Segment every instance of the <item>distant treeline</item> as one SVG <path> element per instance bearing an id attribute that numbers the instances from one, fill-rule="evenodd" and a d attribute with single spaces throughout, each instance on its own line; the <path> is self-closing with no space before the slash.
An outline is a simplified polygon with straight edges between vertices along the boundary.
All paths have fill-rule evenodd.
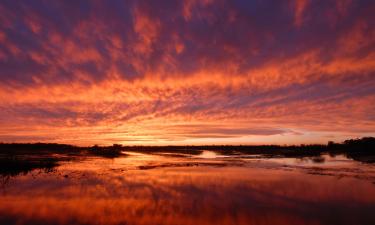
<path id="1" fill-rule="evenodd" d="M 72 160 L 77 156 L 97 155 L 97 156 L 114 158 L 123 154 L 127 151 L 140 152 L 152 154 L 164 153 L 192 154 L 196 155 L 201 153 L 205 150 L 215 151 L 218 154 L 234 155 L 239 154 L 255 154 L 264 157 L 312 157 L 316 160 L 320 160 L 322 154 L 328 154 L 333 155 L 344 154 L 348 157 L 361 162 L 370 163 L 375 163 L 375 138 L 371 137 L 366 137 L 359 139 L 352 139 L 339 143 L 330 142 L 326 145 L 294 145 L 290 146 L 270 145 L 261 145 L 257 146 L 253 145 L 219 145 L 197 146 L 124 146 L 116 144 L 109 146 L 104 146 L 80 147 L 71 145 L 50 143 L 0 143 L 0 183 L 6 183 L 10 176 L 15 176 L 21 173 L 26 173 L 34 169 L 52 170 L 61 161 Z"/>
<path id="2" fill-rule="evenodd" d="M 316 144 L 312 145 L 291 145 L 287 146 L 279 145 L 209 145 L 197 146 L 193 145 L 189 146 L 126 146 L 115 144 L 111 146 L 104 146 L 80 147 L 71 145 L 50 143 L 0 143 L 0 154 L 8 153 L 12 154 L 23 153 L 27 154 L 54 153 L 60 153 L 73 154 L 85 152 L 106 156 L 116 156 L 122 151 L 168 152 L 172 152 L 176 151 L 180 153 L 193 154 L 198 154 L 205 150 L 209 150 L 224 154 L 232 154 L 243 153 L 252 154 L 275 155 L 295 157 L 300 155 L 309 156 L 319 155 L 323 153 L 329 153 L 333 154 L 348 153 L 375 154 L 375 137 L 365 137 L 360 139 L 354 139 L 346 140 L 341 143 L 335 143 L 331 141 L 326 145 L 320 145 Z"/>
<path id="3" fill-rule="evenodd" d="M 0 143 L 0 154 L 12 153 L 23 154 L 30 154 L 53 153 L 70 153 L 68 152 L 74 153 L 78 152 L 81 148 L 76 146 L 63 144 L 49 143 Z"/>
<path id="4" fill-rule="evenodd" d="M 335 143 L 331 141 L 326 145 L 319 144 L 305 145 L 225 145 L 185 146 L 122 146 L 122 150 L 135 151 L 158 152 L 166 152 L 177 151 L 183 153 L 194 154 L 198 154 L 203 150 L 209 150 L 224 154 L 257 154 L 273 156 L 277 155 L 290 157 L 307 156 L 317 156 L 326 153 L 334 154 L 351 153 L 357 153 L 369 155 L 375 155 L 375 137 L 365 137 L 360 139 L 353 139 L 347 140 L 341 143 Z"/>

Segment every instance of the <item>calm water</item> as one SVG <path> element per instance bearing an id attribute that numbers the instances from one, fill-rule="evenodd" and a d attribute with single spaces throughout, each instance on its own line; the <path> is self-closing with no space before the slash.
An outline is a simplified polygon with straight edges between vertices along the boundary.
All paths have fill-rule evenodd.
<path id="1" fill-rule="evenodd" d="M 343 156 L 303 159 L 284 158 L 280 159 L 268 159 L 257 156 L 237 155 L 218 155 L 213 152 L 205 151 L 200 155 L 176 154 L 171 153 L 145 154 L 127 152 L 125 157 L 110 159 L 96 157 L 84 158 L 64 163 L 48 172 L 37 170 L 2 181 L 0 192 L 0 224 L 161 224 L 192 225 L 207 224 L 352 224 L 375 224 L 375 165 L 365 164 L 347 159 Z"/>

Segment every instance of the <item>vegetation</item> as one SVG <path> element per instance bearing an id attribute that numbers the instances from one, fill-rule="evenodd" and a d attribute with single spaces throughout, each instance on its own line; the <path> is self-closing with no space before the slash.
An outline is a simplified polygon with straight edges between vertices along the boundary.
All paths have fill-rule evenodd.
<path id="1" fill-rule="evenodd" d="M 52 170 L 54 167 L 58 165 L 58 159 L 51 157 L 41 157 L 37 158 L 23 157 L 17 157 L 13 156 L 13 157 L 9 156 L 11 157 L 4 157 L 0 158 L 0 174 L 4 176 L 15 176 L 24 173 L 24 174 L 32 170 L 37 169 L 42 169 L 46 171 Z"/>
<path id="2" fill-rule="evenodd" d="M 23 144 L 15 143 L 0 143 L 0 154 L 8 154 L 12 155 L 23 154 L 32 154 L 37 155 L 50 153 L 63 154 L 82 154 L 86 153 L 103 156 L 119 156 L 122 151 L 153 152 L 167 152 L 171 153 L 175 152 L 187 154 L 200 154 L 204 150 L 209 150 L 224 154 L 238 154 L 242 153 L 251 154 L 274 155 L 295 157 L 300 155 L 311 156 L 317 156 L 323 153 L 349 153 L 362 153 L 373 154 L 375 145 L 375 137 L 365 137 L 360 139 L 353 139 L 347 140 L 342 143 L 335 143 L 331 141 L 326 145 L 292 145 L 288 146 L 274 145 L 228 145 L 178 146 L 124 146 L 117 144 L 110 146 L 101 146 L 95 145 L 91 147 L 81 147 L 70 145 L 50 143 L 27 143 Z"/>
<path id="3" fill-rule="evenodd" d="M 21 173 L 26 173 L 34 169 L 44 169 L 48 170 L 56 166 L 60 161 L 69 160 L 74 156 L 81 156 L 92 155 L 111 158 L 121 156 L 123 151 L 132 151 L 150 153 L 169 153 L 190 154 L 195 155 L 199 154 L 204 150 L 209 150 L 214 151 L 219 154 L 258 154 L 264 157 L 313 157 L 317 162 L 322 159 L 320 157 L 324 152 L 332 155 L 341 154 L 345 154 L 346 156 L 355 160 L 367 163 L 375 163 L 375 137 L 365 137 L 360 139 L 352 139 L 339 143 L 330 142 L 326 145 L 311 145 L 289 146 L 270 145 L 254 146 L 241 145 L 237 146 L 225 145 L 195 146 L 124 146 L 115 144 L 111 146 L 104 146 L 80 147 L 69 145 L 50 143 L 41 143 L 25 144 L 13 143 L 9 144 L 5 143 L 0 143 L 0 175 L 7 176 L 12 176 Z"/>
<path id="4" fill-rule="evenodd" d="M 122 147 L 122 145 L 115 144 L 111 146 L 101 147 L 97 146 L 99 145 L 94 145 L 93 147 L 89 148 L 88 153 L 95 155 L 112 158 L 117 157 L 121 155 Z"/>
<path id="5" fill-rule="evenodd" d="M 375 138 L 373 137 L 365 137 L 361 139 L 352 139 L 344 141 L 344 143 L 340 144 L 338 144 L 331 142 L 328 145 L 328 150 L 331 152 L 336 152 L 343 153 L 349 158 L 351 158 L 355 160 L 367 163 L 375 163 Z"/>

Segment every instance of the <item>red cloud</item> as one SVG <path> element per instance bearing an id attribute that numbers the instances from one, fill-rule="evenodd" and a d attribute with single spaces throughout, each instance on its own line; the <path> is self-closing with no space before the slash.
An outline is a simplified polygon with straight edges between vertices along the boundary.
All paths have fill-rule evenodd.
<path id="1" fill-rule="evenodd" d="M 372 135 L 375 128 L 373 113 L 375 60 L 374 50 L 375 36 L 372 22 L 373 14 L 369 11 L 375 6 L 367 2 L 335 2 L 334 7 L 325 1 L 319 4 L 313 1 L 293 1 L 292 6 L 279 3 L 236 1 L 186 1 L 149 3 L 130 1 L 120 5 L 109 3 L 89 3 L 88 7 L 77 8 L 69 3 L 47 4 L 48 12 L 31 3 L 20 2 L 0 7 L 1 16 L 0 35 L 0 141 L 37 139 L 42 137 L 59 142 L 91 144 L 95 141 L 108 143 L 114 140 L 126 143 L 156 142 L 160 144 L 173 143 L 201 143 L 209 140 L 224 143 L 252 143 L 260 140 L 268 142 L 295 143 L 299 140 L 325 142 L 328 133 L 338 139 L 351 136 Z M 316 139 L 308 139 L 309 135 Z"/>

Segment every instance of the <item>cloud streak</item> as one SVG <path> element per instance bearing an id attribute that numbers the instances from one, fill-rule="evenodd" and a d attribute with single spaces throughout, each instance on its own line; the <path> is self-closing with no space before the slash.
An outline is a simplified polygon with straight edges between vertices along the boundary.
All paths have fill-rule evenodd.
<path id="1" fill-rule="evenodd" d="M 375 92 L 375 54 L 374 3 L 370 1 L 292 1 L 276 3 L 271 1 L 184 0 L 180 1 L 77 1 L 73 3 L 61 1 L 1 1 L 0 11 L 0 141 L 38 141 L 44 139 L 78 144 L 107 143 L 113 142 L 147 144 L 232 143 L 256 143 L 260 141 L 277 143 L 325 142 L 327 134 L 337 140 L 355 136 L 373 135 L 375 128 L 374 108 Z"/>

